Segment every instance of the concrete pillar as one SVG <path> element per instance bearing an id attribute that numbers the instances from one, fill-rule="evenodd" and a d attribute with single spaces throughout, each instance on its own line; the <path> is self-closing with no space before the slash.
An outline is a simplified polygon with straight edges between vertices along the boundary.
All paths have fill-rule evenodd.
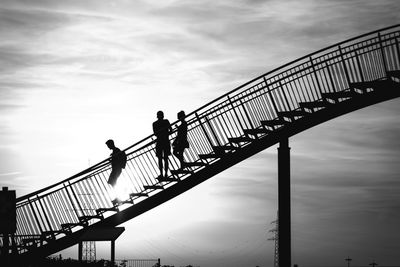
<path id="1" fill-rule="evenodd" d="M 288 137 L 281 140 L 278 149 L 278 243 L 279 263 L 279 267 L 291 267 L 291 204 L 290 175 L 290 150 Z"/>

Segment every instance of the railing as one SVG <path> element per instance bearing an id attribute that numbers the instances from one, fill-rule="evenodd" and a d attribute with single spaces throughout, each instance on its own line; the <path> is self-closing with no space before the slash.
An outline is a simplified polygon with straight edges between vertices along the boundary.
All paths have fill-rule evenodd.
<path id="1" fill-rule="evenodd" d="M 161 267 L 160 259 L 128 259 L 126 260 L 116 260 L 115 262 L 116 266 L 121 267 Z"/>
<path id="2" fill-rule="evenodd" d="M 326 48 L 296 60 L 256 78 L 187 115 L 188 129 L 188 139 L 191 147 L 186 150 L 185 158 L 187 162 L 204 162 L 209 165 L 220 159 L 216 157 L 205 160 L 199 158 L 199 154 L 210 154 L 214 152 L 214 147 L 229 144 L 228 138 L 244 136 L 244 129 L 254 129 L 261 126 L 261 121 L 278 119 L 278 112 L 297 110 L 300 102 L 312 102 L 320 99 L 323 93 L 343 91 L 348 88 L 351 83 L 369 81 L 386 78 L 388 70 L 400 70 L 400 24 L 387 28 L 362 35 Z M 17 199 L 17 235 L 42 235 L 47 232 L 54 234 L 55 239 L 63 237 L 62 224 L 79 223 L 82 217 L 95 216 L 98 209 L 112 207 L 113 192 L 107 182 L 110 171 L 109 158 L 86 170 L 56 184 Z M 151 196 L 158 191 L 154 189 L 146 189 L 144 185 L 154 185 L 159 184 L 156 178 L 158 174 L 158 161 L 155 155 L 155 136 L 151 135 L 124 150 L 128 153 L 127 165 L 119 180 L 123 181 L 130 194 L 138 194 L 132 197 L 135 204 L 145 199 L 138 193 L 145 193 Z M 170 169 L 177 169 L 179 165 L 177 159 L 170 157 Z M 170 137 L 171 142 L 176 136 L 176 126 L 178 122 L 172 124 L 174 130 Z M 192 166 L 192 173 L 208 166 Z M 186 179 L 190 174 L 181 174 L 178 179 Z M 168 182 L 163 184 L 164 188 L 174 185 Z M 94 224 L 96 220 L 88 220 L 87 225 Z M 26 250 L 20 248 L 20 254 Z M 111 215 L 105 212 L 106 217 Z"/>

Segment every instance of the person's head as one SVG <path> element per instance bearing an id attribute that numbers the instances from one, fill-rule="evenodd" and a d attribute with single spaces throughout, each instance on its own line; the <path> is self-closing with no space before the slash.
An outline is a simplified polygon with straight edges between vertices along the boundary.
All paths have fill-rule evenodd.
<path id="1" fill-rule="evenodd" d="M 159 119 L 163 119 L 164 117 L 164 113 L 162 111 L 158 111 L 157 114 L 157 118 Z"/>
<path id="2" fill-rule="evenodd" d="M 109 149 L 111 149 L 115 148 L 115 145 L 113 140 L 112 139 L 108 139 L 110 140 L 107 140 L 105 144 L 106 144 Z"/>
<path id="3" fill-rule="evenodd" d="M 185 118 L 185 112 L 183 111 L 181 111 L 177 113 L 177 117 L 180 121 L 181 120 Z"/>

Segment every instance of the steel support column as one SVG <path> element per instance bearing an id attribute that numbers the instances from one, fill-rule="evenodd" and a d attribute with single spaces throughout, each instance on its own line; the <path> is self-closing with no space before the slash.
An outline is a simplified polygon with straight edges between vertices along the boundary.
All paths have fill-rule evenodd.
<path id="1" fill-rule="evenodd" d="M 113 267 L 115 264 L 115 240 L 112 240 L 111 243 L 111 263 Z"/>
<path id="2" fill-rule="evenodd" d="M 280 267 L 291 267 L 291 201 L 290 178 L 290 151 L 289 142 L 288 138 L 280 140 L 278 151 L 278 230 L 279 228 L 278 237 L 278 242 L 279 264 Z"/>

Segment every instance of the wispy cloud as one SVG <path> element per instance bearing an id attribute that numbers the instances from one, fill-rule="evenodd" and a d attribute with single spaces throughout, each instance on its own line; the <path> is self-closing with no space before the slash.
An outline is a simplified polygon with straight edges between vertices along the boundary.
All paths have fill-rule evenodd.
<path id="1" fill-rule="evenodd" d="M 87 161 L 109 156 L 103 142 L 112 136 L 126 146 L 150 133 L 156 110 L 162 109 L 173 119 L 177 110 L 192 110 L 248 80 L 301 56 L 350 37 L 396 23 L 400 20 L 400 7 L 395 0 L 316 1 L 257 1 L 103 1 L 3 0 L 0 12 L 0 92 L 1 182 L 24 192 L 58 181 L 87 166 Z M 399 137 L 398 101 L 392 101 L 331 121 L 291 138 L 292 154 L 294 253 L 300 264 L 310 264 L 316 248 L 320 246 L 321 256 L 314 264 L 321 264 L 328 257 L 332 259 L 350 250 L 361 257 L 360 253 L 351 249 L 358 246 L 372 253 L 372 245 L 366 246 L 368 237 L 377 238 L 382 249 L 378 252 L 393 259 L 395 248 L 382 237 L 394 241 L 396 234 L 399 184 L 397 180 Z M 183 197 L 149 215 L 141 230 L 151 225 L 152 232 L 162 235 L 166 227 L 161 217 L 179 229 L 168 228 L 175 236 L 201 239 L 201 256 L 215 260 L 221 266 L 235 263 L 234 253 L 259 251 L 252 244 L 240 241 L 257 235 L 261 244 L 262 235 L 276 215 L 276 151 L 274 147 L 226 171 L 190 193 L 193 199 Z M 233 262 L 222 260 L 204 249 L 211 238 L 214 254 L 229 255 Z M 272 261 L 273 245 L 269 244 L 270 256 L 261 251 L 252 258 L 263 255 L 264 263 Z M 388 230 L 377 233 L 376 228 L 384 220 Z M 132 240 L 123 240 L 130 248 Z M 226 247 L 232 247 L 232 253 L 225 252 Z M 361 235 L 375 231 L 366 237 Z M 343 245 L 345 237 L 349 244 Z"/>

